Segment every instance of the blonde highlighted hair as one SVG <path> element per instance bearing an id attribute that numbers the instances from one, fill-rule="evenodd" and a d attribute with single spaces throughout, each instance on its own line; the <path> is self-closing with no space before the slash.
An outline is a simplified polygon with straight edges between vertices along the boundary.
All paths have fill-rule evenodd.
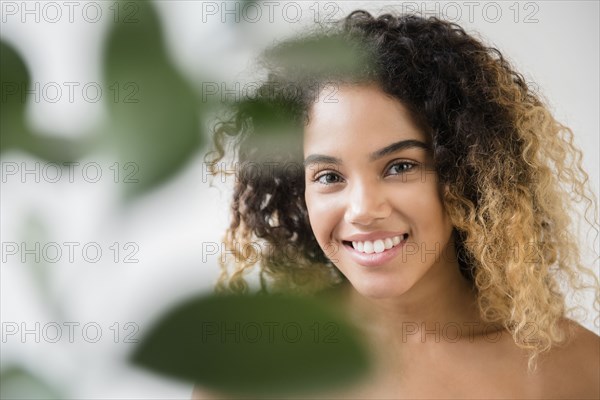
<path id="1" fill-rule="evenodd" d="M 477 290 L 480 312 L 484 321 L 502 324 L 512 335 L 516 344 L 529 352 L 529 369 L 535 370 L 537 357 L 554 346 L 567 343 L 570 333 L 561 322 L 572 310 L 567 309 L 566 294 L 592 288 L 594 295 L 594 310 L 600 311 L 600 282 L 591 269 L 583 265 L 577 232 L 568 211 L 573 203 L 585 203 L 584 217 L 598 237 L 597 203 L 582 165 L 582 153 L 574 144 L 573 131 L 555 120 L 541 96 L 533 91 L 496 48 L 488 47 L 455 24 L 432 17 L 382 15 L 378 17 L 357 10 L 335 25 L 279 45 L 264 53 L 269 75 L 258 96 L 238 103 L 231 118 L 217 124 L 214 134 L 215 150 L 206 156 L 214 174 L 220 173 L 217 166 L 227 153 L 234 152 L 237 162 L 231 224 L 224 238 L 229 253 L 216 291 L 248 291 L 245 274 L 258 265 L 262 290 L 317 291 L 346 281 L 318 245 L 311 231 L 304 201 L 304 170 L 285 168 L 286 163 L 302 164 L 301 130 L 315 96 L 326 82 L 376 82 L 388 94 L 405 104 L 431 135 L 435 164 L 445 207 L 455 228 L 455 240 L 461 271 Z M 362 62 L 348 67 L 329 63 L 326 67 L 290 62 L 289 54 L 295 51 L 323 51 L 330 44 L 340 47 Z M 250 167 L 265 166 L 265 131 L 276 131 L 287 140 L 269 142 L 273 146 L 268 173 L 249 174 Z M 296 89 L 295 96 L 289 96 L 291 85 Z"/>

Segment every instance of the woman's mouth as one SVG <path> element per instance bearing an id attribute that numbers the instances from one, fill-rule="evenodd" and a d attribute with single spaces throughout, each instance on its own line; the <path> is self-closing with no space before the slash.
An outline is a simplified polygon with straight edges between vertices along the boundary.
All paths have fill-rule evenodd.
<path id="1" fill-rule="evenodd" d="M 343 241 L 344 247 L 352 258 L 359 264 L 366 266 L 375 266 L 383 264 L 396 256 L 408 239 L 408 233 L 405 234 L 372 241 Z"/>
<path id="2" fill-rule="evenodd" d="M 369 254 L 376 253 L 378 254 L 390 249 L 400 244 L 404 240 L 408 239 L 408 233 L 405 234 L 377 240 L 373 241 L 344 241 L 344 245 L 351 245 L 355 251 L 356 250 L 361 253 Z"/>

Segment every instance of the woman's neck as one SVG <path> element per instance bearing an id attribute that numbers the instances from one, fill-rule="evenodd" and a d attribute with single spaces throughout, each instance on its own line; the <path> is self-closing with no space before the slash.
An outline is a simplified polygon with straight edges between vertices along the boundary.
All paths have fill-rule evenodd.
<path id="1" fill-rule="evenodd" d="M 348 311 L 354 320 L 368 322 L 368 329 L 381 332 L 396 333 L 401 332 L 407 341 L 416 340 L 422 342 L 423 335 L 433 337 L 439 335 L 451 328 L 455 330 L 460 327 L 462 333 L 478 334 L 486 327 L 481 319 L 477 303 L 477 295 L 472 283 L 461 274 L 457 264 L 440 263 L 429 270 L 425 276 L 405 293 L 398 297 L 392 298 L 370 298 L 362 295 L 349 283 L 344 290 Z"/>

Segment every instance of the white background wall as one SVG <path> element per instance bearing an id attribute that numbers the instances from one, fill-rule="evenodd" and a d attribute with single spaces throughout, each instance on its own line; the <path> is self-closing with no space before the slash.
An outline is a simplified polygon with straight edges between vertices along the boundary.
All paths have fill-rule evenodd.
<path id="1" fill-rule="evenodd" d="M 30 231 L 59 243 L 72 241 L 99 243 L 107 255 L 99 263 L 87 263 L 78 255 L 74 264 L 64 260 L 38 267 L 49 278 L 44 290 L 36 285 L 36 275 L 16 257 L 3 258 L 1 270 L 1 320 L 31 329 L 57 321 L 57 309 L 61 320 L 84 324 L 93 322 L 102 328 L 102 338 L 96 343 L 88 343 L 77 328 L 73 344 L 64 339 L 52 344 L 31 334 L 23 341 L 18 335 L 6 337 L 1 344 L 1 366 L 21 364 L 61 388 L 71 398 L 187 398 L 191 392 L 191 385 L 170 381 L 131 367 L 124 362 L 132 344 L 123 343 L 124 323 L 133 322 L 141 329 L 135 336 L 140 338 L 151 320 L 180 299 L 211 288 L 217 276 L 216 257 L 203 254 L 202 243 L 219 242 L 228 220 L 228 188 L 209 189 L 202 167 L 202 151 L 192 163 L 169 183 L 132 204 L 125 212 L 118 207 L 119 188 L 109 179 L 111 159 L 99 153 L 80 163 L 99 162 L 108 178 L 92 184 L 78 178 L 73 184 L 63 179 L 57 183 L 9 178 L 1 183 L 1 242 L 21 242 Z M 337 19 L 355 8 L 440 11 L 500 49 L 527 77 L 541 88 L 559 120 L 573 128 L 578 146 L 584 150 L 584 165 L 590 176 L 597 197 L 599 185 L 599 3 L 595 1 L 476 2 L 286 2 L 273 2 L 273 19 L 269 19 L 269 9 L 263 5 L 260 21 L 252 22 L 256 14 L 240 15 L 240 25 L 233 28 L 235 14 L 223 14 L 224 8 L 235 9 L 233 2 L 155 1 L 167 34 L 170 54 L 182 73 L 201 88 L 203 76 L 211 76 L 212 81 L 232 83 L 249 79 L 253 59 L 265 46 L 314 22 L 316 9 L 321 20 L 332 11 Z M 71 24 L 65 2 L 55 2 L 64 15 L 54 24 L 55 14 L 42 15 L 47 2 L 26 1 L 28 9 L 40 8 L 40 22 L 35 22 L 35 15 L 23 15 L 23 2 L 1 1 L 1 39 L 14 45 L 27 60 L 34 82 L 101 82 L 100 51 L 111 20 L 111 1 L 98 1 L 104 13 L 97 23 L 86 22 L 80 11 L 87 2 L 79 2 Z M 66 98 L 56 103 L 41 101 L 28 104 L 29 122 L 40 131 L 74 137 L 94 130 L 106 115 L 105 106 L 82 101 L 69 102 Z M 114 263 L 109 248 L 113 242 L 138 244 L 137 264 Z M 26 154 L 14 152 L 1 155 L 4 163 L 37 162 Z M 121 337 L 115 344 L 111 325 L 119 322 Z M 582 322 L 593 331 L 593 315 Z M 589 256 L 587 263 L 598 271 L 598 262 Z M 301 9 L 301 21 L 295 22 L 297 6 Z M 593 312 L 589 295 L 584 303 Z M 6 12 L 16 5 L 18 13 Z"/>

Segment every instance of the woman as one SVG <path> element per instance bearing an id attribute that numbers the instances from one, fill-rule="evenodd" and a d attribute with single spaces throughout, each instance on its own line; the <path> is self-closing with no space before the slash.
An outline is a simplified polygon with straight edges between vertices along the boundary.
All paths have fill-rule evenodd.
<path id="1" fill-rule="evenodd" d="M 373 15 L 357 10 L 339 24 L 281 44 L 264 53 L 269 76 L 256 95 L 240 103 L 233 118 L 218 125 L 215 134 L 216 151 L 207 156 L 215 174 L 224 155 L 234 150 L 237 162 L 232 221 L 225 240 L 234 255 L 225 261 L 218 290 L 247 291 L 244 274 L 257 265 L 263 290 L 321 291 L 330 288 L 372 342 L 378 362 L 372 377 L 345 391 L 321 396 L 364 398 L 600 398 L 600 337 L 566 317 L 565 290 L 595 289 L 595 307 L 598 303 L 598 279 L 582 262 L 567 210 L 572 202 L 586 200 L 588 210 L 596 211 L 596 203 L 581 165 L 581 152 L 573 146 L 572 132 L 553 118 L 547 107 L 496 49 L 487 47 L 456 25 L 432 17 Z M 582 277 L 593 279 L 594 285 L 586 285 Z"/>

